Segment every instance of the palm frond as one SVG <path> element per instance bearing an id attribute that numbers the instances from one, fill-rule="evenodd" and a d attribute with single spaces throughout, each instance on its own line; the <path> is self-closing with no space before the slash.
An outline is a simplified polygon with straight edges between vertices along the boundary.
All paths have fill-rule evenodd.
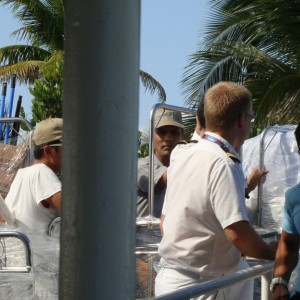
<path id="1" fill-rule="evenodd" d="M 0 82 L 4 82 L 8 81 L 9 82 L 12 75 L 16 74 L 17 79 L 20 83 L 29 84 L 33 84 L 34 80 L 39 78 L 41 75 L 40 71 L 42 68 L 43 62 L 39 61 L 25 61 L 27 62 L 22 62 L 12 65 L 8 66 L 0 67 Z"/>
<path id="2" fill-rule="evenodd" d="M 152 94 L 155 92 L 157 92 L 159 97 L 158 101 L 161 102 L 165 102 L 166 100 L 166 94 L 164 89 L 159 82 L 155 79 L 149 74 L 141 70 L 140 73 L 140 77 L 143 84 L 146 90 L 147 92 L 147 90 Z"/>
<path id="3" fill-rule="evenodd" d="M 11 0 L 0 0 L 0 3 L 10 6 L 12 12 L 15 16 L 24 26 L 12 33 L 20 40 L 27 40 L 34 46 L 41 47 L 50 50 L 59 49 L 63 49 L 64 37 L 64 8 L 62 0 L 42 0 L 38 1 L 22 0 L 13 1 Z"/>
<path id="4" fill-rule="evenodd" d="M 51 57 L 51 53 L 48 51 L 37 47 L 26 45 L 11 45 L 13 46 L 8 46 L 1 48 L 0 49 L 0 65 L 1 67 L 6 65 L 7 66 L 15 64 L 19 62 L 31 60 L 40 60 L 42 61 L 47 60 Z"/>
<path id="5" fill-rule="evenodd" d="M 285 122 L 296 119 L 299 115 L 298 107 L 300 90 L 299 82 L 300 66 L 300 54 L 299 50 L 300 34 L 298 29 L 300 21 L 299 16 L 300 11 L 299 0 L 293 0 L 288 2 L 281 0 L 268 1 L 262 0 L 210 0 L 211 8 L 210 18 L 204 38 L 204 42 L 195 53 L 190 56 L 181 84 L 186 100 L 186 104 L 190 107 L 194 107 L 197 100 L 210 86 L 222 80 L 229 80 L 246 85 L 253 94 L 255 110 L 258 114 L 257 121 L 263 124 L 275 122 Z"/>

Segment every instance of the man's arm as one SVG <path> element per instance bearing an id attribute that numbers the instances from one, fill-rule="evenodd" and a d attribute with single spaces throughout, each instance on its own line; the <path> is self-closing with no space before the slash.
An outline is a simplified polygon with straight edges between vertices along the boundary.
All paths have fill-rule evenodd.
<path id="1" fill-rule="evenodd" d="M 165 215 L 163 214 L 161 214 L 160 221 L 160 225 L 161 235 L 163 236 L 164 235 L 163 228 L 163 224 L 165 217 Z"/>
<path id="2" fill-rule="evenodd" d="M 164 173 L 158 181 L 156 185 L 155 186 L 155 187 L 160 188 L 166 187 L 167 185 L 167 171 L 164 172 Z"/>
<path id="3" fill-rule="evenodd" d="M 247 179 L 247 186 L 245 190 L 246 194 L 248 194 L 255 189 L 258 184 L 269 172 L 270 171 L 266 169 L 260 170 L 258 166 L 256 166 L 251 172 Z"/>
<path id="4" fill-rule="evenodd" d="M 59 193 L 56 193 L 46 200 L 56 211 L 58 215 L 61 215 L 61 192 L 57 192 Z"/>
<path id="5" fill-rule="evenodd" d="M 288 282 L 290 278 L 292 272 L 297 265 L 298 261 L 299 254 L 300 236 L 298 235 L 289 234 L 282 229 L 282 233 L 281 237 L 276 255 L 274 271 L 274 277 L 278 277 L 282 278 Z M 280 284 L 274 287 L 274 291 L 273 293 L 272 300 L 282 300 L 289 299 L 289 294 L 288 290 L 285 286 Z"/>
<path id="6" fill-rule="evenodd" d="M 146 160 L 146 158 L 140 158 L 139 160 L 137 182 L 138 187 L 141 191 L 146 192 L 148 193 L 149 175 L 149 160 Z M 167 172 L 167 167 L 160 165 L 155 164 L 153 172 L 154 171 L 153 175 L 154 183 L 155 187 L 161 188 L 166 187 L 167 179 L 166 170 Z"/>
<path id="7" fill-rule="evenodd" d="M 263 241 L 255 231 L 251 225 L 246 221 L 239 221 L 230 225 L 224 229 L 225 234 L 231 243 L 243 254 L 247 256 L 260 259 L 264 259 L 273 260 L 275 257 L 276 247 L 270 245 Z"/>

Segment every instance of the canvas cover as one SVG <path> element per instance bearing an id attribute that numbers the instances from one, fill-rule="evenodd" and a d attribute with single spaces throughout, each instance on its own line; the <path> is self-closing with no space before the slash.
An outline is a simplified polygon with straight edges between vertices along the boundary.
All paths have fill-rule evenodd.
<path id="1" fill-rule="evenodd" d="M 285 192 L 290 188 L 297 184 L 300 180 L 299 174 L 300 166 L 300 157 L 298 153 L 298 149 L 294 135 L 296 125 L 286 125 L 284 126 L 274 126 L 267 128 L 259 135 L 253 138 L 246 140 L 242 149 L 243 167 L 246 177 L 250 173 L 253 168 L 258 165 L 262 157 L 263 165 L 271 172 L 266 176 L 266 180 L 261 186 L 261 190 L 260 197 L 258 197 L 258 187 L 250 195 L 250 199 L 246 200 L 250 212 L 251 222 L 254 224 L 260 224 L 261 227 L 271 231 L 281 231 L 282 214 L 285 196 Z M 258 203 L 260 200 L 260 223 L 257 217 Z M 263 134 L 265 137 L 261 144 Z"/>

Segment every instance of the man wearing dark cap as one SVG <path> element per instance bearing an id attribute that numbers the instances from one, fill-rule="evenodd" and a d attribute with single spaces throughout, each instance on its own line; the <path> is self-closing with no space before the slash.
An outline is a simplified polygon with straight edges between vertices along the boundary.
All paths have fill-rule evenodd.
<path id="1" fill-rule="evenodd" d="M 38 123 L 32 137 L 35 146 L 34 153 L 35 161 L 33 165 L 19 170 L 11 186 L 5 201 L 8 207 L 17 220 L 17 225 L 26 232 L 33 233 L 46 233 L 49 223 L 61 213 L 61 183 L 56 174 L 60 172 L 61 168 L 62 150 L 62 130 L 63 120 L 60 118 L 49 118 Z"/>
<path id="2" fill-rule="evenodd" d="M 166 172 L 170 162 L 170 155 L 176 144 L 179 141 L 183 138 L 183 130 L 184 126 L 182 123 L 182 117 L 180 112 L 176 112 L 161 108 L 156 111 L 155 118 L 155 142 L 154 149 L 155 153 L 154 158 L 154 204 L 153 215 L 158 218 L 160 217 L 165 194 L 166 184 Z M 149 156 L 144 158 L 140 158 L 138 162 L 138 179 L 137 202 L 137 216 L 141 217 L 149 215 L 148 197 L 149 163 Z"/>

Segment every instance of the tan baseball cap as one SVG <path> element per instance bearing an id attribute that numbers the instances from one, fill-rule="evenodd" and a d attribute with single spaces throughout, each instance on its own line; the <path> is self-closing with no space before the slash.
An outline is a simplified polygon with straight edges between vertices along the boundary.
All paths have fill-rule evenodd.
<path id="1" fill-rule="evenodd" d="M 62 143 L 62 133 L 63 119 L 61 118 L 48 118 L 38 123 L 34 131 L 33 136 L 32 138 L 35 145 L 38 146 L 42 145 L 47 144 L 54 141 L 61 141 L 61 145 Z"/>
<path id="2" fill-rule="evenodd" d="M 175 126 L 180 128 L 184 128 L 184 126 L 182 123 L 182 116 L 180 112 L 173 111 L 162 108 L 160 108 L 156 110 L 155 117 L 155 128 L 159 128 L 160 127 L 169 125 L 170 126 Z"/>

